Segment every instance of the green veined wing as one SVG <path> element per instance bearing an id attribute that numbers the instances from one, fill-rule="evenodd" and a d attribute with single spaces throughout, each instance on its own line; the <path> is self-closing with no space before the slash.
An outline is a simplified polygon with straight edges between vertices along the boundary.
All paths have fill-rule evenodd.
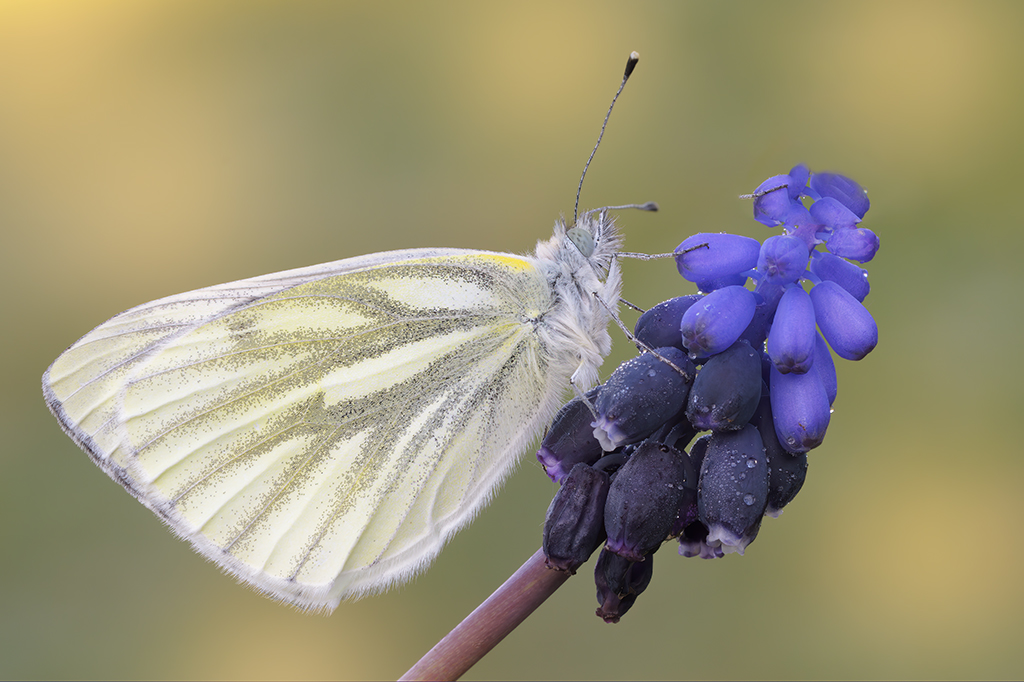
<path id="1" fill-rule="evenodd" d="M 551 286 L 531 259 L 495 253 L 448 250 L 415 250 L 380 254 L 236 282 L 163 299 L 116 316 L 68 349 L 43 376 L 47 400 L 65 429 L 107 471 L 206 556 L 241 579 L 278 598 L 308 608 L 332 608 L 341 598 L 381 590 L 426 566 L 450 535 L 472 518 L 557 406 L 567 378 L 550 367 L 550 354 L 536 328 L 554 303 Z"/>

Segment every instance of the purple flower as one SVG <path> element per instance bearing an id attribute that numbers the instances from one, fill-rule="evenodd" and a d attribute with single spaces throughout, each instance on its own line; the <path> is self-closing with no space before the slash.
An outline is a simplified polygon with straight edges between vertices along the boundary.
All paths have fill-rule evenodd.
<path id="1" fill-rule="evenodd" d="M 711 291 L 722 286 L 741 284 L 746 280 L 745 272 L 753 269 L 756 265 L 761 245 L 757 240 L 741 236 L 723 233 L 699 233 L 683 241 L 675 250 L 675 259 L 679 273 L 687 280 L 698 284 L 702 291 Z"/>
<path id="2" fill-rule="evenodd" d="M 877 344 L 878 332 L 876 324 L 867 309 L 841 286 L 832 281 L 824 281 L 812 288 L 810 294 L 818 326 L 831 347 L 840 357 L 850 360 L 859 360 L 869 353 Z"/>
<path id="3" fill-rule="evenodd" d="M 770 178 L 762 183 L 755 189 L 753 207 L 755 219 L 768 227 L 774 227 L 783 223 L 783 218 L 793 203 L 794 197 L 790 196 L 789 188 L 790 184 L 794 184 L 792 178 L 788 175 L 778 175 Z"/>
<path id="4" fill-rule="evenodd" d="M 837 394 L 837 376 L 834 362 L 832 358 L 827 344 L 820 334 L 815 332 L 815 340 L 814 369 L 817 371 L 825 389 L 829 404 L 833 404 Z"/>
<path id="5" fill-rule="evenodd" d="M 604 541 L 595 570 L 599 618 L 616 623 L 651 581 L 653 555 L 664 541 L 677 538 L 681 556 L 711 558 L 742 552 L 757 536 L 764 515 L 777 516 L 803 487 L 808 466 L 807 452 L 823 443 L 838 387 L 832 352 L 852 360 L 863 358 L 877 343 L 877 325 L 862 303 L 870 290 L 866 271 L 851 261 L 870 262 L 879 248 L 878 236 L 860 224 L 871 203 L 858 183 L 838 174 L 811 174 L 805 165 L 761 183 L 753 197 L 755 219 L 782 231 L 761 243 L 745 237 L 721 233 L 699 233 L 683 241 L 673 253 L 679 272 L 702 292 L 664 301 L 641 315 L 634 328 L 640 356 L 622 364 L 588 399 L 571 401 L 559 412 L 537 455 L 549 475 L 563 484 L 547 510 L 543 546 L 550 567 L 575 572 Z M 747 277 L 754 279 L 753 292 L 745 288 Z M 702 429 L 712 433 L 693 440 Z"/>
<path id="6" fill-rule="evenodd" d="M 867 196 L 867 192 L 857 183 L 848 177 L 831 173 L 814 173 L 810 179 L 810 188 L 822 197 L 831 197 L 837 200 L 861 219 L 870 207 L 870 202 Z"/>
<path id="7" fill-rule="evenodd" d="M 669 536 L 677 517 L 684 494 L 686 455 L 666 445 L 648 439 L 640 444 L 612 480 L 605 508 L 604 525 L 607 532 L 606 549 L 632 561 L 642 561 L 645 556 L 659 547 Z"/>
<path id="8" fill-rule="evenodd" d="M 728 349 L 711 357 L 699 372 L 690 392 L 687 409 L 687 417 L 696 430 L 740 430 L 749 420 L 757 406 L 761 390 L 761 366 L 759 354 L 744 341 L 737 341 Z"/>
<path id="9" fill-rule="evenodd" d="M 550 478 L 559 483 L 578 462 L 592 464 L 604 455 L 604 451 L 593 432 L 593 415 L 587 403 L 582 398 L 575 398 L 560 409 L 543 439 L 537 454 L 537 458 Z M 597 397 L 602 387 L 598 386 L 586 394 L 586 398 L 592 403 Z"/>
<path id="10" fill-rule="evenodd" d="M 687 309 L 700 300 L 702 296 L 695 294 L 675 298 L 662 302 L 643 313 L 639 318 L 634 328 L 634 335 L 637 341 L 645 344 L 645 348 L 675 347 L 685 351 L 682 341 L 682 335 L 680 330 L 681 320 L 683 315 Z"/>
<path id="11" fill-rule="evenodd" d="M 815 312 L 810 296 L 798 285 L 793 285 L 787 288 L 780 301 L 767 340 L 767 352 L 779 372 L 786 373 L 792 372 L 805 373 L 810 369 L 814 360 L 814 350 L 816 334 L 815 325 Z"/>
<path id="12" fill-rule="evenodd" d="M 653 571 L 653 553 L 636 563 L 606 550 L 601 551 L 595 569 L 595 583 L 597 587 L 597 600 L 599 604 L 595 614 L 607 623 L 617 623 L 635 602 L 637 596 L 643 592 L 650 583 Z"/>
<path id="13" fill-rule="evenodd" d="M 827 238 L 826 245 L 829 251 L 837 256 L 847 258 L 861 262 L 867 262 L 872 260 L 880 245 L 877 235 L 867 228 L 845 228 L 836 230 Z"/>
<path id="14" fill-rule="evenodd" d="M 813 203 L 809 210 L 812 217 L 821 224 L 834 229 L 853 227 L 862 220 L 840 202 L 832 197 L 825 197 Z"/>
<path id="15" fill-rule="evenodd" d="M 829 423 L 831 410 L 826 391 L 818 372 L 781 374 L 773 365 L 771 372 L 770 389 L 771 407 L 777 436 L 784 449 L 793 453 L 806 452 L 818 446 L 823 440 Z"/>
<path id="16" fill-rule="evenodd" d="M 797 494 L 802 487 L 806 476 L 807 466 L 807 457 L 805 453 L 791 453 L 785 450 L 779 442 L 775 429 L 769 396 L 765 394 L 762 398 L 751 424 L 757 428 L 762 438 L 769 470 L 769 487 L 766 514 L 776 518 L 780 515 L 782 510 Z"/>
<path id="17" fill-rule="evenodd" d="M 681 329 L 684 345 L 689 349 L 691 357 L 704 357 L 718 353 L 731 346 L 741 335 L 753 319 L 756 307 L 756 298 L 752 292 L 740 286 L 728 286 L 708 294 L 699 302 L 690 307 L 684 314 L 681 321 Z"/>
<path id="18" fill-rule="evenodd" d="M 796 282 L 803 276 L 808 264 L 809 252 L 806 243 L 799 238 L 789 235 L 778 235 L 767 238 L 761 247 L 757 264 L 757 270 L 766 282 L 776 285 L 784 285 Z"/>
<path id="19" fill-rule="evenodd" d="M 828 252 L 814 251 L 809 268 L 810 272 L 822 280 L 832 281 L 838 284 L 851 294 L 856 300 L 863 302 L 870 291 L 867 271 L 850 262 Z"/>
<path id="20" fill-rule="evenodd" d="M 709 529 L 706 543 L 713 546 L 718 543 L 724 553 L 736 552 L 742 555 L 745 549 L 756 536 L 767 504 L 768 492 L 768 465 L 761 436 L 755 426 L 747 425 L 742 430 L 712 434 L 701 468 L 698 506 L 700 519 Z"/>
<path id="21" fill-rule="evenodd" d="M 695 371 L 693 364 L 679 349 L 664 347 L 655 349 L 660 358 L 651 353 L 645 353 L 622 364 L 609 378 L 594 403 L 599 414 L 593 422 L 593 434 L 607 452 L 624 445 L 641 441 L 683 412 Z M 661 359 L 665 358 L 684 371 L 684 376 Z"/>
<path id="22" fill-rule="evenodd" d="M 577 463 L 563 481 L 547 511 L 543 534 L 543 546 L 547 565 L 552 568 L 574 573 L 605 540 L 604 514 L 610 483 L 609 475 L 603 471 L 598 471 L 583 463 Z"/>

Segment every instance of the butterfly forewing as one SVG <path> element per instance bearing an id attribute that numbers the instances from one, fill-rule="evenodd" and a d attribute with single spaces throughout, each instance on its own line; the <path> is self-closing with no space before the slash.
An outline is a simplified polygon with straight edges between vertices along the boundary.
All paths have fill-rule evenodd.
<path id="1" fill-rule="evenodd" d="M 535 328 L 553 304 L 551 286 L 530 259 L 492 253 L 426 250 L 379 254 L 201 290 L 140 306 L 103 324 L 61 355 L 44 378 L 48 401 L 63 425 L 97 462 L 206 555 L 238 577 L 279 598 L 310 608 L 333 606 L 342 597 L 380 590 L 425 566 L 452 532 L 469 521 L 557 405 L 566 378 L 548 370 L 549 356 Z"/>

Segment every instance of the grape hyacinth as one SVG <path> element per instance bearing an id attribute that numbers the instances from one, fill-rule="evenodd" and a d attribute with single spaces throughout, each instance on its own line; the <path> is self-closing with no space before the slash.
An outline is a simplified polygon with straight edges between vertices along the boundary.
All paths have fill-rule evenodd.
<path id="1" fill-rule="evenodd" d="M 599 618 L 616 623 L 651 581 L 654 553 L 668 540 L 677 540 L 679 555 L 710 559 L 743 552 L 755 540 L 765 515 L 777 517 L 803 486 L 808 464 L 807 453 L 823 443 L 838 390 L 833 353 L 846 360 L 861 360 L 877 345 L 877 325 L 863 304 L 871 288 L 861 264 L 871 261 L 880 246 L 876 234 L 860 225 L 870 205 L 866 192 L 854 181 L 839 174 L 811 172 L 802 165 L 768 179 L 752 193 L 754 219 L 781 232 L 763 241 L 723 233 L 699 233 L 683 241 L 673 254 L 680 275 L 699 290 L 661 303 L 639 316 L 634 335 L 641 354 L 620 366 L 603 385 L 571 401 L 558 413 L 537 455 L 550 478 L 562 484 L 547 513 L 543 545 L 549 568 L 573 573 L 601 547 L 595 574 Z"/>

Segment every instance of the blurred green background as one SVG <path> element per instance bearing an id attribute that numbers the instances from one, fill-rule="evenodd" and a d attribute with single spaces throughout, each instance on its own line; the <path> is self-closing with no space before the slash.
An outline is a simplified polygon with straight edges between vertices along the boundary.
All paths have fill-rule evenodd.
<path id="1" fill-rule="evenodd" d="M 664 252 L 697 230 L 768 236 L 738 196 L 797 162 L 848 174 L 869 188 L 873 206 L 865 224 L 882 237 L 867 304 L 881 327 L 879 347 L 861 363 L 839 362 L 840 391 L 826 444 L 812 455 L 807 487 L 779 520 L 767 520 L 748 555 L 707 562 L 660 552 L 653 584 L 618 626 L 599 622 L 588 567 L 469 673 L 471 678 L 1020 678 L 1023 674 L 1024 473 L 1020 429 L 1024 152 L 1024 4 L 1012 2 L 782 3 L 539 3 L 5 2 L 0 5 L 0 217 L 4 380 L 0 400 L 0 678 L 394 678 L 402 673 L 537 548 L 545 507 L 556 489 L 530 458 L 470 529 L 457 537 L 427 574 L 388 594 L 341 606 L 332 616 L 304 615 L 234 584 L 177 540 L 67 440 L 43 405 L 38 377 L 63 349 L 105 318 L 141 302 L 211 284 L 380 250 L 431 245 L 527 252 L 572 205 L 576 184 L 630 49 L 643 55 L 583 188 L 585 207 L 656 199 L 663 212 L 620 216 L 630 251 Z M 644 307 L 691 290 L 667 262 L 626 264 L 625 297 Z M 621 336 L 606 371 L 629 355 Z"/>

